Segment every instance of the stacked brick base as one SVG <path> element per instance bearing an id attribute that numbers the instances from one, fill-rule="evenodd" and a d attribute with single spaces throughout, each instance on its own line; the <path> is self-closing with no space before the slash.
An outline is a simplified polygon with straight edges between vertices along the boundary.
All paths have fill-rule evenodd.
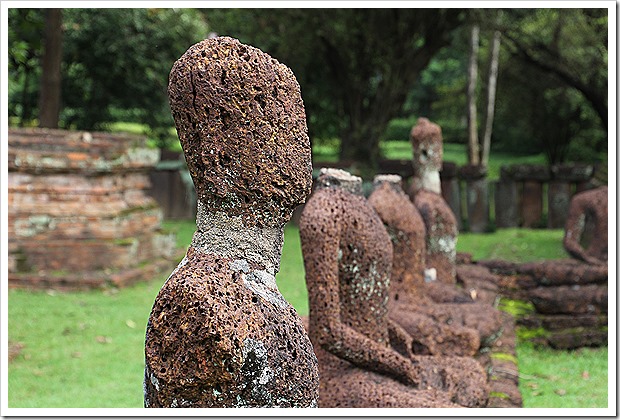
<path id="1" fill-rule="evenodd" d="M 11 129 L 9 133 L 8 225 L 9 245 L 8 266 L 10 287 L 46 288 L 74 290 L 107 286 L 123 286 L 138 280 L 145 279 L 174 264 L 175 236 L 162 233 L 160 226 L 162 215 L 155 201 L 144 193 L 149 186 L 147 171 L 159 161 L 159 151 L 145 148 L 143 137 L 57 130 L 27 129 Z"/>
<path id="2" fill-rule="evenodd" d="M 607 345 L 608 281 L 608 267 L 604 265 L 592 265 L 573 259 L 565 259 L 523 264 L 517 264 L 504 261 L 479 261 L 478 265 L 487 267 L 496 274 L 497 282 L 501 294 L 507 298 L 532 303 L 533 311 L 517 320 L 518 324 L 536 331 L 532 335 L 532 341 L 558 349 L 571 349 L 588 346 L 600 346 Z"/>

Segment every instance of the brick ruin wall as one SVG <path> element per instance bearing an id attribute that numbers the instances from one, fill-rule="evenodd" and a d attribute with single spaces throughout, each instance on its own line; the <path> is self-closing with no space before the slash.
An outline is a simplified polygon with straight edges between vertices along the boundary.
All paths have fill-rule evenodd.
<path id="1" fill-rule="evenodd" d="M 69 289 L 81 289 L 107 286 L 122 286 L 148 277 L 173 264 L 171 260 L 176 252 L 174 235 L 163 234 L 161 229 L 162 213 L 157 204 L 145 191 L 150 187 L 148 172 L 159 161 L 159 151 L 147 148 L 143 137 L 114 134 L 42 129 L 10 129 L 8 139 L 8 233 L 9 241 L 8 266 L 10 287 Z"/>

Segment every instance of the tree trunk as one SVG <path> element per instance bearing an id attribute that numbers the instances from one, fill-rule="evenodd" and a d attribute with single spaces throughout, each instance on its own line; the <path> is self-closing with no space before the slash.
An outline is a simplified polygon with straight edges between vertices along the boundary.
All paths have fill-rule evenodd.
<path id="1" fill-rule="evenodd" d="M 470 165 L 479 165 L 479 144 L 477 123 L 476 90 L 478 67 L 479 33 L 479 29 L 478 25 L 473 25 L 471 32 L 470 57 L 469 58 L 467 95 L 468 107 L 467 121 L 468 131 L 468 160 Z"/>
<path id="2" fill-rule="evenodd" d="M 499 31 L 495 31 L 493 37 L 492 45 L 490 55 L 490 62 L 487 92 L 487 103 L 485 119 L 485 125 L 483 139 L 483 144 L 481 160 L 481 165 L 487 168 L 489 157 L 493 122 L 494 118 L 495 100 L 497 83 L 500 43 L 501 35 Z"/>
<path id="3" fill-rule="evenodd" d="M 44 51 L 42 61 L 42 70 L 39 103 L 39 126 L 49 128 L 57 128 L 59 119 L 61 96 L 61 73 L 62 51 L 62 14 L 61 9 L 47 9 L 45 21 L 45 32 Z"/>

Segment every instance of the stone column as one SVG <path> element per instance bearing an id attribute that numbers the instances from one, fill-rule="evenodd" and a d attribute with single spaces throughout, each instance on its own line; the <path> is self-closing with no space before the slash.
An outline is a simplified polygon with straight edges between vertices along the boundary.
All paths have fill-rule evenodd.
<path id="1" fill-rule="evenodd" d="M 487 231 L 489 219 L 488 182 L 486 178 L 486 167 L 467 165 L 460 168 L 459 173 L 459 177 L 465 181 L 466 185 L 467 211 L 467 217 L 470 231 L 478 233 Z"/>
<path id="2" fill-rule="evenodd" d="M 513 165 L 509 168 L 514 180 L 523 182 L 523 186 L 521 202 L 521 210 L 522 226 L 528 228 L 540 226 L 542 222 L 543 208 L 543 184 L 549 181 L 550 177 L 550 173 L 549 168 L 545 165 L 534 165 L 525 164 L 521 165 Z"/>
<path id="3" fill-rule="evenodd" d="M 441 192 L 444 199 L 448 204 L 456 219 L 458 228 L 461 229 L 462 225 L 461 206 L 461 200 L 460 185 L 457 172 L 457 165 L 453 162 L 442 162 L 442 167 L 440 172 Z"/>
<path id="4" fill-rule="evenodd" d="M 511 177 L 509 170 L 503 166 L 500 171 L 500 179 L 495 184 L 495 223 L 497 228 L 509 228 L 519 226 L 519 200 L 517 184 Z"/>
<path id="5" fill-rule="evenodd" d="M 568 210 L 572 194 L 572 186 L 575 184 L 579 185 L 587 182 L 591 179 L 593 172 L 593 166 L 585 164 L 555 164 L 551 168 L 552 179 L 549 184 L 548 195 L 548 227 L 553 229 L 564 228 L 567 218 Z"/>

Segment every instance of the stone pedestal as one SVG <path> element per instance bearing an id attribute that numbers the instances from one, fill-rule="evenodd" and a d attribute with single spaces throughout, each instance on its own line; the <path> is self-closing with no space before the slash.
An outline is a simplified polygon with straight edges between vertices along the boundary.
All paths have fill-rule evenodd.
<path id="1" fill-rule="evenodd" d="M 41 129 L 10 129 L 8 138 L 9 148 L 9 207 L 9 286 L 63 289 L 82 289 L 109 285 L 120 286 L 152 276 L 158 271 L 171 265 L 175 246 L 175 236 L 162 234 L 160 227 L 162 213 L 154 200 L 144 193 L 150 185 L 147 173 L 159 160 L 159 150 L 145 148 L 143 137 L 96 133 Z"/>
<path id="2" fill-rule="evenodd" d="M 501 177 L 499 181 L 495 183 L 495 223 L 497 228 L 510 228 L 519 226 L 518 195 L 517 184 L 512 180 Z"/>
<path id="3" fill-rule="evenodd" d="M 547 227 L 551 229 L 559 229 L 565 226 L 567 215 L 567 210 L 570 204 L 571 192 L 571 184 L 567 182 L 553 180 L 555 181 L 550 181 L 548 188 L 548 216 Z"/>

